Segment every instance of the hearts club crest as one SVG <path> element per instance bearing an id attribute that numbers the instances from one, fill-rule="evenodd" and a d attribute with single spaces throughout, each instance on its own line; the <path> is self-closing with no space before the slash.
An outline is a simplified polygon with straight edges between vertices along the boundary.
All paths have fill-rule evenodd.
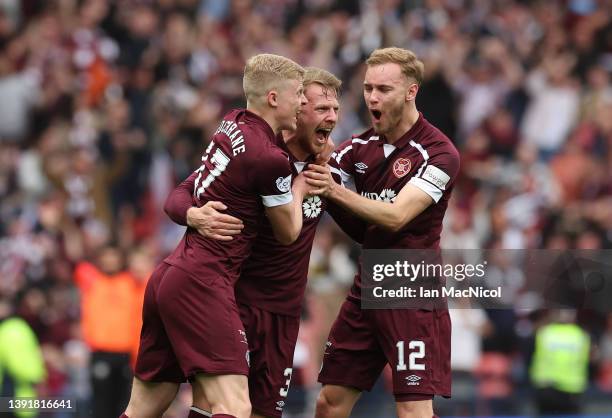
<path id="1" fill-rule="evenodd" d="M 399 158 L 394 162 L 393 167 L 393 171 L 394 175 L 398 178 L 402 178 L 403 177 L 410 172 L 411 168 L 411 161 L 405 158 Z"/>

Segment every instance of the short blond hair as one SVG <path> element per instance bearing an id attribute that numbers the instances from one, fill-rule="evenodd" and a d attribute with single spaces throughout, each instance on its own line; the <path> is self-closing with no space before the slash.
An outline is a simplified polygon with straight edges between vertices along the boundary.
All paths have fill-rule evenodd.
<path id="1" fill-rule="evenodd" d="M 373 66 L 391 63 L 395 63 L 399 65 L 403 74 L 409 79 L 414 80 L 420 86 L 423 80 L 424 74 L 424 65 L 412 51 L 396 47 L 388 47 L 374 50 L 366 61 L 367 66 Z"/>
<path id="2" fill-rule="evenodd" d="M 280 83 L 286 80 L 298 80 L 302 82 L 305 70 L 298 64 L 290 59 L 282 56 L 271 54 L 258 54 L 248 59 L 244 70 L 243 83 L 243 88 L 247 102 L 256 100 L 265 96 L 269 91 L 280 87 Z"/>
<path id="3" fill-rule="evenodd" d="M 314 67 L 306 67 L 303 82 L 304 88 L 312 84 L 317 84 L 321 85 L 327 94 L 328 91 L 333 92 L 337 96 L 339 96 L 342 81 L 330 72 L 320 68 Z"/>

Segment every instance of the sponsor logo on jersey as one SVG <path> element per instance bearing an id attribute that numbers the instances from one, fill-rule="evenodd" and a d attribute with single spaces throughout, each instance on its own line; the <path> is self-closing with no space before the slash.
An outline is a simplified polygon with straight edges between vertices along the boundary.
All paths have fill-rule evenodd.
<path id="1" fill-rule="evenodd" d="M 362 174 L 364 174 L 366 169 L 369 167 L 365 164 L 366 163 L 360 162 L 354 164 L 356 172 Z"/>
<path id="2" fill-rule="evenodd" d="M 285 193 L 289 191 L 291 187 L 291 175 L 290 175 L 286 177 L 279 177 L 276 181 L 276 185 L 279 191 L 283 193 Z"/>
<path id="3" fill-rule="evenodd" d="M 318 217 L 321 213 L 322 202 L 319 196 L 311 196 L 303 201 L 302 207 L 303 209 L 303 213 L 306 218 L 314 218 Z"/>
<path id="4" fill-rule="evenodd" d="M 398 178 L 402 178 L 403 177 L 410 172 L 412 166 L 410 160 L 409 160 L 405 158 L 399 158 L 397 159 L 396 159 L 393 165 L 393 171 L 394 175 Z"/>
<path id="5" fill-rule="evenodd" d="M 277 406 L 275 409 L 279 411 L 282 411 L 285 404 L 285 402 L 281 400 L 276 402 Z"/>
<path id="6" fill-rule="evenodd" d="M 420 385 L 420 383 L 421 377 L 417 376 L 413 374 L 405 378 L 407 381 L 407 385 L 412 386 L 416 386 Z"/>
<path id="7" fill-rule="evenodd" d="M 397 194 L 393 189 L 386 188 L 388 189 L 383 189 L 380 193 L 370 192 L 361 192 L 362 196 L 373 200 L 377 200 L 390 203 L 394 202 Z"/>

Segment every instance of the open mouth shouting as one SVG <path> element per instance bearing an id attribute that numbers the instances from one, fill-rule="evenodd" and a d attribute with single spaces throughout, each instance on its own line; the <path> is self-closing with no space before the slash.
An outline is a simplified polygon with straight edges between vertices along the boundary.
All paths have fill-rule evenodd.
<path id="1" fill-rule="evenodd" d="M 316 140 L 319 145 L 323 145 L 326 144 L 330 134 L 333 128 L 331 127 L 318 127 L 315 131 Z"/>
<path id="2" fill-rule="evenodd" d="M 375 124 L 380 122 L 382 116 L 382 112 L 380 110 L 369 108 L 373 123 L 375 123 Z"/>

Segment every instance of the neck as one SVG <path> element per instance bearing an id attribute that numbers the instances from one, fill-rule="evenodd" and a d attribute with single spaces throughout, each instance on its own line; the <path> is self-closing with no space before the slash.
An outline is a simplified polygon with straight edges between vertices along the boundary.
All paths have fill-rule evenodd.
<path id="1" fill-rule="evenodd" d="M 287 147 L 291 153 L 297 160 L 301 161 L 305 161 L 310 155 L 308 151 L 303 149 L 299 142 L 297 137 L 294 132 L 283 130 L 282 133 L 283 139 Z"/>
<path id="2" fill-rule="evenodd" d="M 247 103 L 246 109 L 264 119 L 272 129 L 275 134 L 278 134 L 279 130 L 278 124 L 272 114 L 271 110 L 265 110 L 251 104 L 252 103 Z"/>
<path id="3" fill-rule="evenodd" d="M 392 131 L 385 135 L 388 143 L 392 144 L 398 140 L 406 134 L 415 124 L 419 118 L 419 114 L 413 101 L 407 106 L 404 112 L 400 122 Z"/>

